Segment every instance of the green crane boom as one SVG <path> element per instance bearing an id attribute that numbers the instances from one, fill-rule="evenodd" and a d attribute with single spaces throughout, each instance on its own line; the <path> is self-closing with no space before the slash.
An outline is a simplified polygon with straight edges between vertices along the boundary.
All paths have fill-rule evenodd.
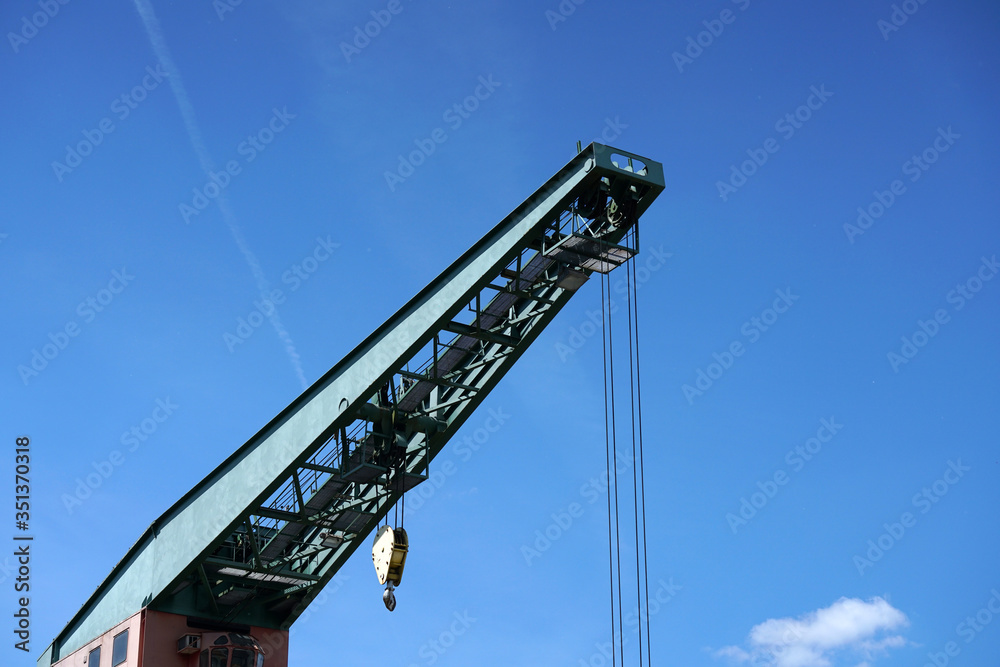
<path id="1" fill-rule="evenodd" d="M 593 271 L 605 273 L 628 260 L 639 248 L 619 245 L 664 186 L 662 165 L 645 158 L 595 143 L 584 149 L 545 184 L 159 518 L 145 532 L 38 661 L 46 667 L 143 608 L 206 619 L 286 630 L 377 526 L 402 493 L 424 480 L 429 463 Z"/>

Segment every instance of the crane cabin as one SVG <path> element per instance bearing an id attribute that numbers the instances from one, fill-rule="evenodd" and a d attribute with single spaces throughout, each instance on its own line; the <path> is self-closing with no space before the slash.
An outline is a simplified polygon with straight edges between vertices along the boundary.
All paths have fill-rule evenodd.
<path id="1" fill-rule="evenodd" d="M 229 626 L 233 629 L 221 630 L 222 624 L 146 609 L 136 614 L 54 663 L 52 667 L 287 667 L 287 632 L 256 627 Z"/>

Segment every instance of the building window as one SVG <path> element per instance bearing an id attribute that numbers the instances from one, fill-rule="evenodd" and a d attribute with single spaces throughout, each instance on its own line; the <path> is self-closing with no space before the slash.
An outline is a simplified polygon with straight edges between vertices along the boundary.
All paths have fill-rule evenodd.
<path id="1" fill-rule="evenodd" d="M 213 648 L 203 650 L 200 657 L 199 667 L 228 667 L 228 649 L 224 648 Z"/>
<path id="2" fill-rule="evenodd" d="M 100 663 L 101 651 L 101 647 L 98 647 L 90 651 L 87 662 L 88 667 L 99 667 Z"/>
<path id="3" fill-rule="evenodd" d="M 234 648 L 230 667 L 255 667 L 255 662 L 256 652 L 248 649 Z"/>
<path id="4" fill-rule="evenodd" d="M 211 667 L 228 667 L 228 649 L 224 648 L 213 648 L 211 654 Z"/>
<path id="5" fill-rule="evenodd" d="M 128 638 L 128 630 L 125 631 L 114 637 L 113 644 L 112 667 L 115 667 L 125 662 L 127 658 Z"/>

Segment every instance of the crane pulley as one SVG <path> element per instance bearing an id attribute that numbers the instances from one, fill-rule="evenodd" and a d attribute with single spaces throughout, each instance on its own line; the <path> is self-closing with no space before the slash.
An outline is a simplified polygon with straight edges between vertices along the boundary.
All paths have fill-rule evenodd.
<path id="1" fill-rule="evenodd" d="M 400 584 L 408 550 L 408 537 L 404 528 L 392 528 L 387 525 L 380 528 L 377 533 L 373 544 L 372 557 L 379 583 L 387 586 L 383 594 L 383 602 L 389 611 L 394 611 L 396 604 L 394 593 L 394 588 Z"/>

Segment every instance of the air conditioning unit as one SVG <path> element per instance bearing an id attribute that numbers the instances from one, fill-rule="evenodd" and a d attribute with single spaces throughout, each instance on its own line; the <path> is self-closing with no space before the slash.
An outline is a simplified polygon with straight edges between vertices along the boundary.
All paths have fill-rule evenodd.
<path id="1" fill-rule="evenodd" d="M 201 635 L 197 634 L 187 634 L 177 640 L 177 653 L 184 655 L 189 655 L 197 653 L 200 649 L 200 643 Z"/>

